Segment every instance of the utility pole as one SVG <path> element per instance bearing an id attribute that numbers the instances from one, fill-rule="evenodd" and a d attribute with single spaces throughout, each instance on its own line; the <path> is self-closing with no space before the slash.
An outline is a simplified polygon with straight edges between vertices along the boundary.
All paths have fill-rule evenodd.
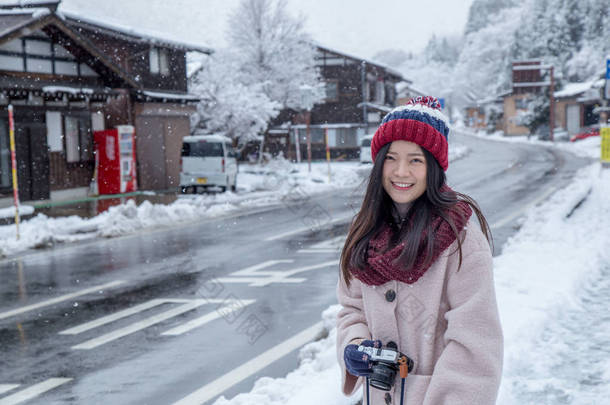
<path id="1" fill-rule="evenodd" d="M 554 128 L 555 124 L 554 117 L 555 113 L 554 90 L 554 67 L 550 65 L 550 86 L 549 93 L 550 99 L 550 123 L 549 127 L 550 131 L 550 141 L 554 143 Z"/>

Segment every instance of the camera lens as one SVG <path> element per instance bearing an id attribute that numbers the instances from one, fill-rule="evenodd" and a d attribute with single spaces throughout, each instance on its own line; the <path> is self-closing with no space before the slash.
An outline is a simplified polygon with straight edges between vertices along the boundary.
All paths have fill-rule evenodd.
<path id="1" fill-rule="evenodd" d="M 395 369 L 385 364 L 380 363 L 373 365 L 372 369 L 372 373 L 370 377 L 369 376 L 370 385 L 380 390 L 389 391 L 393 385 L 396 373 Z"/>

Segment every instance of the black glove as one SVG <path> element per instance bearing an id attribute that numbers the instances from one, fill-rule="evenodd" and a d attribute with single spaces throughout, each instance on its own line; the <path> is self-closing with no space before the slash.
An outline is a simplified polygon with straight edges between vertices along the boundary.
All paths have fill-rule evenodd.
<path id="1" fill-rule="evenodd" d="M 344 354 L 344 361 L 348 372 L 355 376 L 367 376 L 371 374 L 371 365 L 367 354 L 362 352 L 358 351 L 358 345 L 354 344 L 350 344 L 345 347 Z M 360 343 L 360 345 L 370 347 L 380 348 L 382 344 L 380 340 L 365 340 Z"/>

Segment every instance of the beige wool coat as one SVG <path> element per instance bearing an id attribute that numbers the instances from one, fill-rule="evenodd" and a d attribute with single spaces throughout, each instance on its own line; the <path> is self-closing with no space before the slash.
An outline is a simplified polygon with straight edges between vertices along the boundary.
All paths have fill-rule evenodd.
<path id="1" fill-rule="evenodd" d="M 457 242 L 453 243 L 432 265 L 418 281 L 412 284 L 391 281 L 379 286 L 369 286 L 352 277 L 349 289 L 341 276 L 337 288 L 338 301 L 342 306 L 337 319 L 337 355 L 342 375 L 342 390 L 345 395 L 350 395 L 363 386 L 364 378 L 355 377 L 346 371 L 343 355 L 345 346 L 355 338 L 380 339 L 384 346 L 393 341 L 399 350 L 414 360 L 415 366 L 407 378 L 405 388 L 405 405 L 488 405 L 495 404 L 501 377 L 503 358 L 503 337 L 497 309 L 492 270 L 492 258 L 490 248 L 477 222 L 471 219 L 467 225 L 462 246 L 463 257 L 461 267 L 458 272 L 459 254 L 455 253 Z M 371 405 L 400 404 L 400 378 L 397 374 L 393 390 L 388 393 L 371 387 L 370 392 Z M 362 403 L 366 405 L 366 395 Z"/>

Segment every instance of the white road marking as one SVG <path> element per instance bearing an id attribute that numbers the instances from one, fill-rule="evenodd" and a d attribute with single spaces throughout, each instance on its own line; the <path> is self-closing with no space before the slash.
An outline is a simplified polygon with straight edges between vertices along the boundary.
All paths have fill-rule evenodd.
<path id="1" fill-rule="evenodd" d="M 195 299 L 197 300 L 192 300 L 176 308 L 174 308 L 141 321 L 136 322 L 130 325 L 89 340 L 78 345 L 72 346 L 72 349 L 78 349 L 89 350 L 146 328 L 186 312 L 190 311 L 211 301 L 206 299 Z"/>
<path id="2" fill-rule="evenodd" d="M 323 326 L 323 322 L 319 322 L 314 325 L 270 349 L 240 366 L 198 389 L 192 393 L 172 405 L 197 405 L 202 404 L 215 397 L 234 385 L 258 372 L 267 366 L 307 343 L 312 341 L 318 334 Z"/>
<path id="3" fill-rule="evenodd" d="M 20 386 L 20 384 L 0 384 L 0 395 L 12 390 Z"/>
<path id="4" fill-rule="evenodd" d="M 306 226 L 289 231 L 266 238 L 265 241 L 272 241 L 304 232 L 311 231 L 313 227 L 308 227 Z M 331 224 L 344 221 L 351 219 L 354 215 L 348 215 L 350 216 L 345 216 L 333 219 L 326 223 L 325 225 Z"/>
<path id="5" fill-rule="evenodd" d="M 184 299 L 154 299 L 135 306 L 95 320 L 59 332 L 59 334 L 70 335 L 75 335 L 106 324 L 135 314 L 165 303 L 185 303 L 191 301 Z"/>
<path id="6" fill-rule="evenodd" d="M 51 378 L 15 393 L 9 396 L 0 399 L 0 405 L 15 405 L 32 399 L 46 392 L 64 384 L 72 380 L 72 378 Z"/>
<path id="7" fill-rule="evenodd" d="M 292 259 L 282 259 L 278 260 L 272 260 L 266 261 L 256 265 L 251 266 L 241 270 L 231 273 L 231 275 L 240 276 L 248 276 L 269 275 L 273 275 L 273 272 L 265 272 L 260 270 L 277 264 L 286 263 L 292 263 L 295 261 Z"/>
<path id="8" fill-rule="evenodd" d="M 552 194 L 558 190 L 554 187 L 549 187 L 545 192 L 525 206 L 493 224 L 491 226 L 492 229 L 501 227 L 511 222 L 525 214 L 529 209 L 538 204 L 547 198 Z"/>
<path id="9" fill-rule="evenodd" d="M 220 308 L 218 308 L 214 311 L 176 327 L 169 330 L 160 335 L 172 336 L 176 336 L 190 331 L 218 318 L 227 314 L 241 309 L 248 305 L 253 304 L 256 300 L 227 300 L 227 304 Z M 237 306 L 232 304 L 239 304 Z"/>
<path id="10" fill-rule="evenodd" d="M 101 290 L 112 288 L 125 283 L 123 280 L 117 280 L 112 282 L 89 288 L 83 290 L 68 294 L 34 304 L 12 310 L 6 312 L 0 313 L 0 320 L 16 315 L 47 306 L 53 305 L 58 303 Z"/>
<path id="11" fill-rule="evenodd" d="M 229 277 L 218 278 L 217 281 L 221 283 L 250 283 L 249 287 L 263 287 L 273 283 L 299 283 L 307 280 L 304 278 L 288 278 L 291 276 L 303 272 L 336 265 L 340 264 L 338 260 L 333 260 L 317 264 L 306 266 L 291 270 L 285 271 L 260 271 L 260 269 L 271 266 L 273 261 L 268 261 L 252 267 L 229 274 Z M 235 275 L 243 277 L 232 277 Z M 252 270 L 255 266 L 256 270 Z"/>

